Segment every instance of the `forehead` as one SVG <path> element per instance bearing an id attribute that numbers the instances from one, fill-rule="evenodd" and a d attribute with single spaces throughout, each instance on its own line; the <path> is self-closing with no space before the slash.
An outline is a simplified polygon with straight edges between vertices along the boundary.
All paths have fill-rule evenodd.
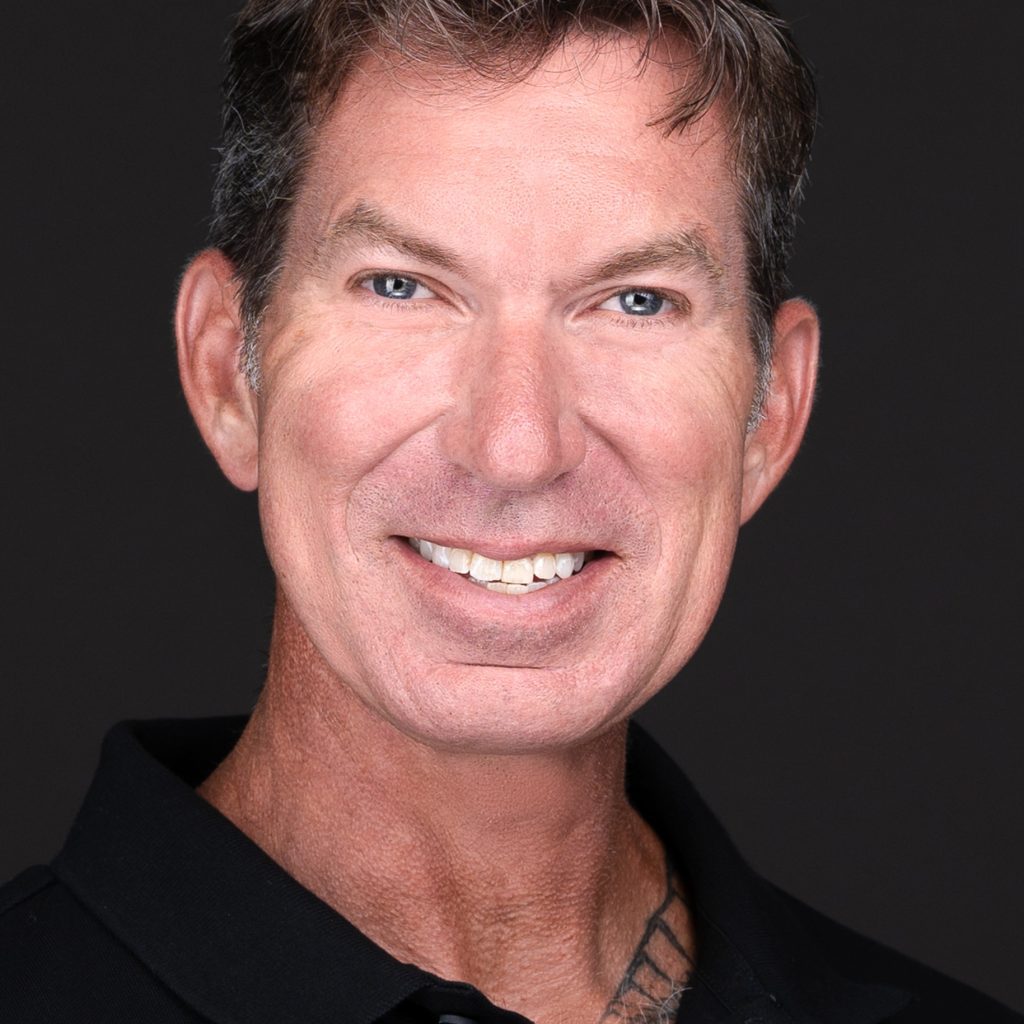
<path id="1" fill-rule="evenodd" d="M 590 251 L 603 235 L 611 244 L 632 233 L 638 237 L 698 226 L 710 238 L 720 262 L 726 266 L 741 243 L 736 192 L 719 110 L 715 106 L 696 123 L 671 136 L 660 122 L 678 91 L 685 88 L 685 53 L 666 45 L 642 62 L 640 42 L 618 35 L 601 41 L 589 36 L 566 40 L 520 81 L 496 81 L 468 72 L 442 74 L 438 69 L 402 66 L 393 60 L 367 56 L 354 71 L 318 132 L 293 221 L 300 247 L 315 243 L 341 211 L 361 202 L 392 211 L 455 238 L 470 249 L 492 247 L 496 234 L 506 240 L 508 269 L 542 268 L 545 253 L 563 253 L 575 243 Z"/>

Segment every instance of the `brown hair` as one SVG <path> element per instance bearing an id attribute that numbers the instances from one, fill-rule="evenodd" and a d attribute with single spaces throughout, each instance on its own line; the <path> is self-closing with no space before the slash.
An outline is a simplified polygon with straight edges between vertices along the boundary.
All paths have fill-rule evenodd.
<path id="1" fill-rule="evenodd" d="M 210 244 L 222 249 L 237 269 L 246 334 L 243 363 L 255 387 L 259 381 L 256 343 L 261 315 L 269 300 L 280 268 L 291 203 L 297 194 L 315 130 L 356 62 L 370 52 L 380 52 L 443 69 L 467 69 L 498 82 L 521 80 L 574 31 L 599 36 L 622 31 L 635 34 L 643 44 L 641 65 L 663 32 L 675 33 L 690 45 L 686 90 L 675 94 L 661 122 L 669 133 L 697 120 L 720 95 L 728 102 L 735 173 L 745 216 L 751 333 L 760 369 L 759 400 L 767 383 L 771 354 L 771 321 L 787 287 L 785 274 L 816 116 L 814 81 L 783 23 L 763 0 L 248 0 L 229 39 L 221 159 L 215 185 Z"/>

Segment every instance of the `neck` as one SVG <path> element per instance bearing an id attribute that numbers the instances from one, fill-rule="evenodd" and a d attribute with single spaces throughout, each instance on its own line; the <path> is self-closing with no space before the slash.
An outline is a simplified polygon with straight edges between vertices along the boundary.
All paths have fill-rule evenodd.
<path id="1" fill-rule="evenodd" d="M 199 791 L 299 881 L 394 956 L 441 976 L 473 983 L 493 1001 L 541 1022 L 626 1019 L 619 1003 L 633 999 L 628 982 L 639 947 L 670 931 L 686 951 L 693 947 L 685 905 L 667 890 L 664 854 L 656 837 L 629 805 L 624 790 L 626 724 L 580 746 L 525 755 L 489 755 L 439 750 L 407 737 L 368 708 L 327 668 L 290 616 L 278 614 L 265 689 L 241 742 Z M 687 964 L 678 956 L 672 983 L 683 981 Z M 649 925 L 659 911 L 661 923 L 652 931 Z"/>

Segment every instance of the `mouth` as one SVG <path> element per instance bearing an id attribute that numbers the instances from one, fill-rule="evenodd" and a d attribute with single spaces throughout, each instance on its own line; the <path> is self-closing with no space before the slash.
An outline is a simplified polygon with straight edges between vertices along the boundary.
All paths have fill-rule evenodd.
<path id="1" fill-rule="evenodd" d="M 543 552 L 508 560 L 498 560 L 468 549 L 448 547 L 425 539 L 407 538 L 408 544 L 425 560 L 440 568 L 464 577 L 467 581 L 490 591 L 515 596 L 522 596 L 562 583 L 580 573 L 588 563 L 607 555 L 605 551 Z"/>

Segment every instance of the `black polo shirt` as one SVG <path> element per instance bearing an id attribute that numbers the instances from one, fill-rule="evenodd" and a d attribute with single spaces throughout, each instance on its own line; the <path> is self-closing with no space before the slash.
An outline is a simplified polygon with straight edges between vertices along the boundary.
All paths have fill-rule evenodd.
<path id="1" fill-rule="evenodd" d="M 39 1022 L 189 1024 L 524 1024 L 526 1018 L 494 1006 L 470 986 L 441 978 L 394 959 L 288 875 L 193 790 L 232 748 L 245 723 L 241 718 L 120 724 L 107 736 L 94 782 L 63 850 L 50 866 L 31 868 L 0 890 L 0 1023 Z M 636 727 L 630 733 L 628 786 L 631 802 L 660 836 L 687 885 L 694 906 L 698 962 L 692 986 L 682 997 L 678 1020 L 698 1024 L 925 1024 L 983 1024 L 1024 1020 L 980 995 L 848 931 L 773 888 L 746 865 L 679 769 Z"/>

